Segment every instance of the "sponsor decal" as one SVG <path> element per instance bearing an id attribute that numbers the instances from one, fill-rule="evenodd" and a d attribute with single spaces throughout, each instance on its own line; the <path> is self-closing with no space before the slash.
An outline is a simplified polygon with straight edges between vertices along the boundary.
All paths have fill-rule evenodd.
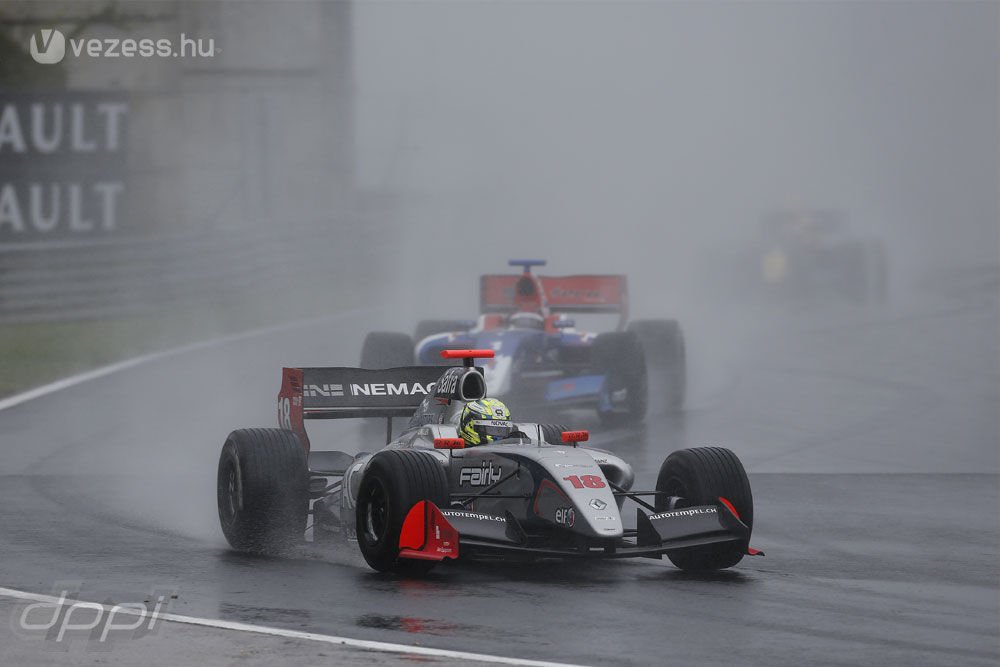
<path id="1" fill-rule="evenodd" d="M 603 515 L 601 516 L 595 516 L 594 519 L 600 521 L 617 521 L 616 517 L 608 515 Z"/>
<path id="2" fill-rule="evenodd" d="M 350 391 L 353 396 L 404 396 L 421 394 L 426 395 L 430 393 L 435 383 L 431 383 L 425 386 L 418 382 L 410 383 L 403 383 L 376 383 L 350 384 Z"/>
<path id="3" fill-rule="evenodd" d="M 308 397 L 317 397 L 344 396 L 343 384 L 324 384 L 320 385 L 310 384 L 303 387 L 303 396 Z"/>
<path id="4" fill-rule="evenodd" d="M 716 514 L 718 510 L 714 507 L 709 507 L 707 508 L 696 508 L 676 510 L 656 514 L 649 517 L 651 520 L 686 517 L 702 514 Z"/>
<path id="5" fill-rule="evenodd" d="M 118 231 L 127 207 L 127 140 L 132 133 L 129 127 L 129 99 L 121 94 L 62 91 L 56 93 L 4 93 L 0 102 L 0 242 L 108 235 Z M 51 29 L 47 37 L 38 44 L 40 58 L 57 52 L 61 34 Z"/>
<path id="6" fill-rule="evenodd" d="M 448 510 L 442 510 L 441 512 L 444 517 L 454 517 L 474 519 L 482 521 L 493 521 L 503 523 L 507 522 L 505 518 L 496 516 L 466 511 Z"/>
<path id="7" fill-rule="evenodd" d="M 594 498 L 590 501 L 589 506 L 597 510 L 603 510 L 607 507 L 607 503 L 602 500 Z"/>
<path id="8" fill-rule="evenodd" d="M 359 397 L 382 396 L 404 396 L 427 395 L 433 390 L 434 383 L 430 383 L 425 385 L 418 382 L 410 383 L 405 382 L 401 383 L 350 383 L 347 389 L 351 396 Z M 325 397 L 345 397 L 345 388 L 343 384 L 323 383 L 325 384 L 307 384 L 303 386 L 303 396 L 308 398 Z"/>
<path id="9" fill-rule="evenodd" d="M 435 394 L 439 396 L 452 396 L 457 388 L 460 377 L 464 370 L 460 368 L 456 368 L 445 372 L 439 379 L 436 384 L 435 390 Z"/>
<path id="10" fill-rule="evenodd" d="M 568 527 L 573 527 L 575 523 L 575 510 L 571 507 L 562 507 L 555 510 L 555 521 L 557 524 L 564 525 Z"/>
<path id="11" fill-rule="evenodd" d="M 485 461 L 478 467 L 463 467 L 460 471 L 460 485 L 479 486 L 486 486 L 498 482 L 501 478 L 502 470 L 500 466 L 494 467 L 492 461 Z"/>

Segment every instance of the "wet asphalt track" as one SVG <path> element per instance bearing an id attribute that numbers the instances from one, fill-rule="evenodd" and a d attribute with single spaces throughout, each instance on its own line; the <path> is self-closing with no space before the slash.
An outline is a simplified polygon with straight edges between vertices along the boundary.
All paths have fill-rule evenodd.
<path id="1" fill-rule="evenodd" d="M 296 559 L 248 558 L 227 550 L 216 525 L 213 479 L 218 447 L 233 427 L 271 424 L 280 365 L 353 363 L 349 356 L 330 354 L 330 340 L 360 344 L 364 324 L 355 320 L 315 325 L 281 338 L 263 337 L 148 364 L 0 412 L 0 586 L 49 594 L 58 582 L 77 581 L 86 600 L 142 601 L 153 588 L 176 590 L 170 612 L 344 636 L 529 658 L 597 665 L 720 664 L 996 664 L 1000 659 L 1000 482 L 998 465 L 1000 385 L 1000 320 L 995 299 L 983 297 L 924 304 L 881 314 L 847 306 L 837 312 L 776 320 L 771 331 L 746 331 L 747 350 L 697 391 L 683 417 L 654 417 L 644 429 L 603 433 L 591 422 L 596 438 L 635 462 L 640 487 L 651 487 L 659 461 L 673 448 L 721 443 L 737 451 L 750 471 L 757 509 L 753 544 L 768 553 L 725 572 L 695 577 L 656 561 L 512 566 L 469 564 L 441 568 L 425 582 L 374 575 L 350 548 L 329 553 L 306 547 Z M 241 638 L 205 631 L 203 664 L 271 662 L 367 664 L 367 655 L 277 642 L 246 656 Z M 83 642 L 61 655 L 48 643 L 0 633 L 0 664 L 92 662 Z M 152 664 L 191 654 L 190 632 L 168 624 L 146 642 Z M 357 425 L 332 424 L 315 431 L 347 450 L 359 448 Z M 131 643 L 99 658 L 110 662 L 135 649 Z M 711 353 L 692 340 L 693 357 Z"/>

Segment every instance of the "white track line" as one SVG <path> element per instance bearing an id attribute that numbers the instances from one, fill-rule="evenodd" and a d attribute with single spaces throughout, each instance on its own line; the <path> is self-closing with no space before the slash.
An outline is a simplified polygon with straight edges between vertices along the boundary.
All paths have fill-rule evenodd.
<path id="1" fill-rule="evenodd" d="M 529 667 L 582 667 L 564 663 L 514 658 L 402 644 L 364 640 L 305 632 L 227 621 L 186 616 L 168 613 L 158 613 L 155 620 L 191 625 L 328 644 L 382 652 L 427 656 Z M 77 601 L 0 587 L 0 596 L 44 604 L 74 607 L 85 605 L 85 608 L 96 609 L 97 605 L 109 614 L 114 605 Z M 126 607 L 115 607 L 115 615 L 142 616 L 146 613 Z"/>
<path id="2" fill-rule="evenodd" d="M 379 308 L 357 308 L 340 312 L 333 315 L 296 321 L 252 330 L 236 334 L 224 336 L 135 357 L 55 381 L 7 398 L 0 401 L 0 412 L 24 403 L 88 381 L 103 377 L 144 364 L 181 354 L 197 351 L 242 340 L 326 322 L 334 321 L 380 310 Z"/>

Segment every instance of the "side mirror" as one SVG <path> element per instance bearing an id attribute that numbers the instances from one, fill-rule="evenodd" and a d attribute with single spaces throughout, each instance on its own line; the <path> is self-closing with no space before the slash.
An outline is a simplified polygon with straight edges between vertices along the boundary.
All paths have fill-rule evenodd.
<path id="1" fill-rule="evenodd" d="M 561 438 L 564 443 L 570 443 L 583 442 L 589 440 L 589 430 L 580 430 L 578 431 L 565 431 L 561 433 Z"/>
<path id="2" fill-rule="evenodd" d="M 465 449 L 465 441 L 461 438 L 434 438 L 434 449 L 444 449 L 448 450 L 461 449 Z"/>

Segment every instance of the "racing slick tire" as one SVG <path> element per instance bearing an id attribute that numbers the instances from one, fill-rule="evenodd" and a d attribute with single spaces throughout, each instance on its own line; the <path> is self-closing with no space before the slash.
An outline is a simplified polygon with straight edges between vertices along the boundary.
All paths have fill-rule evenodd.
<path id="1" fill-rule="evenodd" d="M 422 500 L 431 501 L 440 508 L 447 508 L 450 496 L 446 472 L 440 462 L 428 452 L 399 449 L 387 449 L 375 454 L 368 465 L 360 484 L 356 508 L 356 520 L 358 544 L 364 558 L 373 569 L 380 572 L 390 571 L 410 575 L 423 575 L 436 565 L 435 561 L 399 559 L 399 539 L 405 517 L 414 504 Z"/>
<path id="2" fill-rule="evenodd" d="M 686 347 L 682 329 L 676 320 L 638 320 L 629 324 L 628 329 L 636 334 L 642 344 L 647 364 L 652 375 L 665 383 L 662 389 L 665 409 L 672 412 L 679 411 L 683 408 L 686 392 L 687 373 L 686 364 Z"/>
<path id="3" fill-rule="evenodd" d="M 555 445 L 563 445 L 562 437 L 562 433 L 569 430 L 568 428 L 562 425 L 552 424 L 540 424 L 539 426 L 543 441 Z"/>
<path id="4" fill-rule="evenodd" d="M 366 336 L 362 346 L 360 366 L 367 369 L 383 369 L 414 365 L 414 348 L 412 339 L 407 334 L 388 332 L 370 332 Z"/>
<path id="5" fill-rule="evenodd" d="M 657 479 L 655 505 L 658 512 L 669 510 L 670 497 L 678 497 L 682 499 L 675 507 L 717 504 L 719 496 L 727 499 L 736 510 L 741 521 L 752 531 L 753 521 L 753 501 L 749 481 L 742 463 L 732 451 L 717 447 L 705 447 L 678 450 L 669 455 L 661 466 Z M 738 563 L 748 551 L 749 535 L 746 542 L 717 544 L 679 549 L 668 552 L 667 556 L 676 567 L 685 570 L 716 570 L 730 567 Z"/>
<path id="6" fill-rule="evenodd" d="M 600 401 L 611 401 L 611 409 L 598 405 L 597 413 L 602 422 L 608 425 L 619 425 L 627 423 L 641 422 L 645 418 L 648 402 L 647 370 L 645 357 L 640 339 L 634 331 L 600 333 L 595 339 L 592 349 L 593 361 L 597 371 L 606 375 L 604 393 Z M 613 405 L 620 400 L 616 396 L 624 390 L 624 399 L 620 401 L 620 405 Z"/>
<path id="7" fill-rule="evenodd" d="M 229 434 L 220 456 L 217 478 L 217 498 L 220 523 L 227 541 L 235 550 L 261 554 L 282 554 L 304 539 L 309 502 L 307 454 L 302 443 L 292 431 L 266 428 L 236 430 Z"/>
<path id="8" fill-rule="evenodd" d="M 421 320 L 416 327 L 413 336 L 413 340 L 416 344 L 428 337 L 436 334 L 468 330 L 468 322 L 453 320 Z"/>

